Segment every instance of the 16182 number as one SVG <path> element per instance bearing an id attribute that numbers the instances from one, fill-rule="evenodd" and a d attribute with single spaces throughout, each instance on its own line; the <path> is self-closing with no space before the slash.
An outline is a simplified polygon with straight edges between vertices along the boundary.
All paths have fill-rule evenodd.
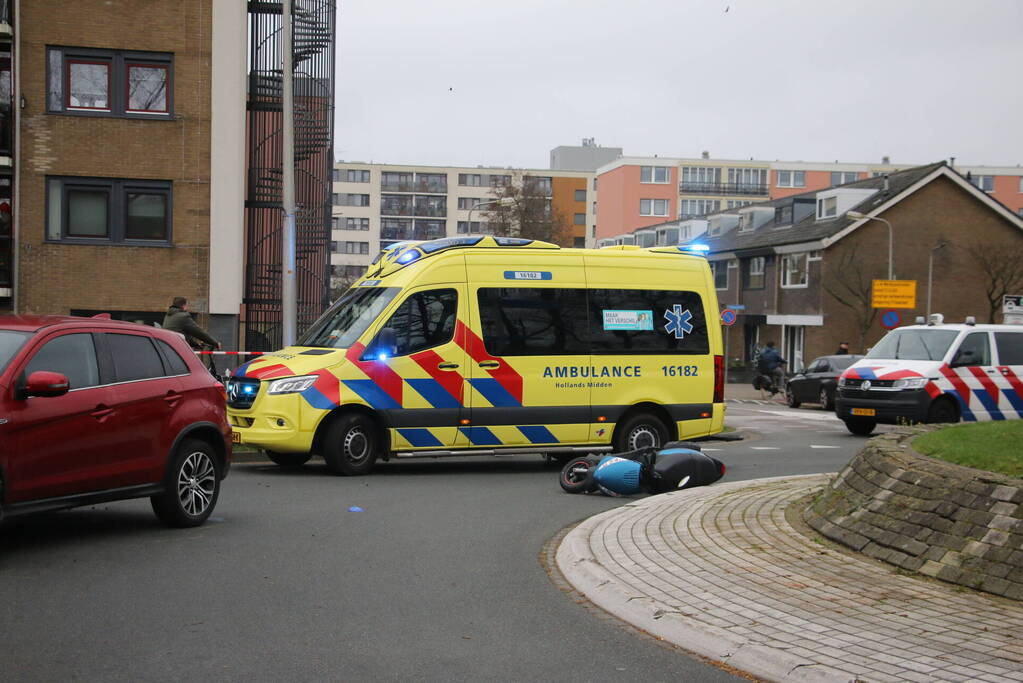
<path id="1" fill-rule="evenodd" d="M 698 366 L 692 365 L 674 365 L 670 366 L 666 365 L 661 368 L 664 376 L 669 377 L 694 377 L 698 376 Z"/>

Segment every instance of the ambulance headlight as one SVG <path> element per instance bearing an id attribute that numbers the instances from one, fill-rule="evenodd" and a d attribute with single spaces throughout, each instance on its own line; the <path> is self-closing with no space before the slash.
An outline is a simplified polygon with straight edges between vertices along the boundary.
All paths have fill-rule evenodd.
<path id="1" fill-rule="evenodd" d="M 267 391 L 268 394 L 285 394 L 302 392 L 312 386 L 318 379 L 318 375 L 310 375 L 294 377 L 284 378 L 271 381 Z"/>
<path id="2" fill-rule="evenodd" d="M 920 389 L 924 387 L 928 381 L 927 378 L 921 377 L 916 377 L 914 378 L 904 378 L 898 379 L 893 382 L 892 387 L 896 389 Z"/>

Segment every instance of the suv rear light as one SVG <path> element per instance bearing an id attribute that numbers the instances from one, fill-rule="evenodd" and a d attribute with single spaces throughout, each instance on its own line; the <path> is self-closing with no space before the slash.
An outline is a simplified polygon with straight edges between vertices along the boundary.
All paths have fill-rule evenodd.
<path id="1" fill-rule="evenodd" d="M 724 403 L 724 357 L 721 355 L 714 355 L 714 382 L 713 403 Z"/>

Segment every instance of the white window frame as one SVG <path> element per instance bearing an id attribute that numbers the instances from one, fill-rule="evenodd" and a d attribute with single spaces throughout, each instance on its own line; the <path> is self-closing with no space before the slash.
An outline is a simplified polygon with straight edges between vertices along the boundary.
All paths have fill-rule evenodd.
<path id="1" fill-rule="evenodd" d="M 847 183 L 855 182 L 858 178 L 858 172 L 840 171 L 831 171 L 831 186 L 843 185 Z M 836 178 L 838 175 L 838 182 L 835 182 Z"/>
<path id="2" fill-rule="evenodd" d="M 729 272 L 730 268 L 726 265 L 727 261 L 711 261 L 712 269 L 712 275 L 714 279 L 715 287 L 716 291 L 724 291 L 729 289 Z M 725 271 L 724 278 L 724 285 L 722 288 L 717 286 L 718 271 L 723 267 Z"/>
<path id="3" fill-rule="evenodd" d="M 670 184 L 670 171 L 669 167 L 663 166 L 640 166 L 641 183 L 646 184 Z M 656 179 L 663 171 L 663 180 Z M 644 180 L 645 175 L 648 179 Z"/>
<path id="4" fill-rule="evenodd" d="M 665 217 L 669 215 L 669 200 L 652 198 L 653 199 L 640 199 L 640 216 L 652 216 Z M 644 213 L 644 202 L 648 202 L 647 211 Z M 663 207 L 663 212 L 658 212 L 657 210 L 658 206 Z"/>
<path id="5" fill-rule="evenodd" d="M 805 171 L 787 170 L 777 170 L 776 187 L 791 188 L 805 187 Z M 783 181 L 783 173 L 786 180 Z"/>
<path id="6" fill-rule="evenodd" d="M 991 175 L 971 175 L 971 181 L 973 185 L 984 192 L 990 193 L 994 192 L 994 180 L 995 176 Z M 985 185 L 989 185 L 989 187 L 985 187 Z"/>
<path id="7" fill-rule="evenodd" d="M 798 253 L 782 255 L 779 271 L 780 271 L 780 286 L 785 289 L 808 288 L 808 265 L 809 261 L 807 252 L 800 252 Z M 789 264 L 795 259 L 802 257 L 803 262 L 802 277 L 803 282 L 790 282 L 790 273 L 797 272 L 792 269 Z"/>
<path id="8" fill-rule="evenodd" d="M 837 217 L 837 196 L 831 196 L 829 197 L 824 197 L 817 200 L 817 214 L 816 218 L 819 220 L 829 218 Z"/>

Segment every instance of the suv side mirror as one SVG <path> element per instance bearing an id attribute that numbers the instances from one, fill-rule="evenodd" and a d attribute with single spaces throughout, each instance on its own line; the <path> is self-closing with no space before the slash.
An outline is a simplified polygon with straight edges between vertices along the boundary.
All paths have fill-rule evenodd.
<path id="1" fill-rule="evenodd" d="M 22 395 L 26 397 L 56 397 L 66 394 L 70 389 L 69 379 L 61 373 L 48 371 L 35 371 L 28 376 Z"/>
<path id="2" fill-rule="evenodd" d="M 384 327 L 378 333 L 366 355 L 371 359 L 377 360 L 384 360 L 396 354 L 398 348 L 396 331 L 392 328 L 388 327 Z"/>

